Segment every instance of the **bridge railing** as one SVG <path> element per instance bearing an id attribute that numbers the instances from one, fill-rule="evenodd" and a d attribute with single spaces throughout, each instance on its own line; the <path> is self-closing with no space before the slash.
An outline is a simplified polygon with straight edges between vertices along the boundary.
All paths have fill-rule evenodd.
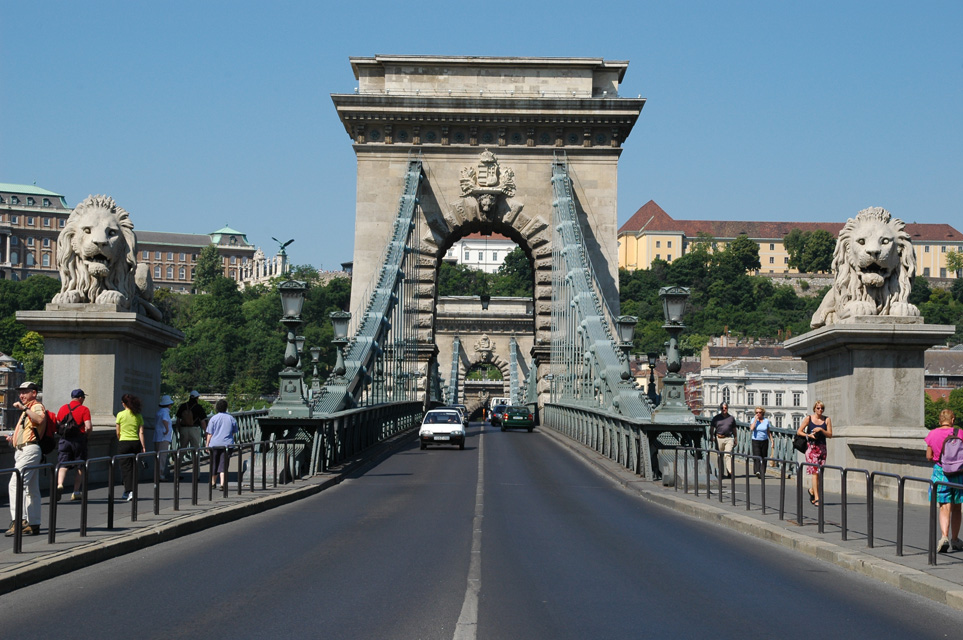
<path id="1" fill-rule="evenodd" d="M 773 441 L 770 456 L 773 460 L 795 462 L 797 457 L 796 452 L 792 445 L 792 440 L 797 430 L 790 428 L 769 427 L 773 437 Z M 751 455 L 751 429 L 748 423 L 736 420 L 736 446 L 734 450 L 739 454 Z M 709 443 L 711 448 L 714 444 L 710 436 L 710 418 L 702 416 L 697 416 L 696 421 L 705 428 L 705 442 Z"/>
<path id="2" fill-rule="evenodd" d="M 647 420 L 625 416 L 611 412 L 568 403 L 546 403 L 541 411 L 541 425 L 549 427 L 573 439 L 635 473 L 651 479 L 653 475 L 650 453 L 649 440 L 645 433 L 645 426 L 652 424 Z"/>

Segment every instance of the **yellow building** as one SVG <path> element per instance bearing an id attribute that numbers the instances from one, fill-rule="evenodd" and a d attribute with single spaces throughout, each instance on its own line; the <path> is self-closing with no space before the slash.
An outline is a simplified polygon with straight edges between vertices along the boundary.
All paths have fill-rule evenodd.
<path id="1" fill-rule="evenodd" d="M 707 220 L 675 220 L 651 199 L 637 211 L 618 231 L 619 251 L 619 267 L 632 270 L 649 268 L 652 262 L 659 259 L 670 262 L 691 250 L 694 245 L 708 238 L 718 250 L 740 235 L 746 235 L 759 245 L 760 275 L 798 273 L 789 267 L 789 255 L 783 245 L 783 239 L 793 228 L 808 232 L 822 229 L 836 236 L 846 223 Z M 954 278 L 963 277 L 959 271 L 949 271 L 946 266 L 946 253 L 963 251 L 963 234 L 948 224 L 927 224 L 907 223 L 905 228 L 912 238 L 917 258 L 917 275 L 938 278 Z"/>

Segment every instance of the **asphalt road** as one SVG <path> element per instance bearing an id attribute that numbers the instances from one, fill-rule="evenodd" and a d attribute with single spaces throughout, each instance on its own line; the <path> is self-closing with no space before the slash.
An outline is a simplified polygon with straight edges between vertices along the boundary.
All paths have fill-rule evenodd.
<path id="1" fill-rule="evenodd" d="M 618 488 L 542 433 L 492 431 L 473 424 L 466 450 L 434 448 L 420 452 L 416 441 L 368 471 L 314 497 L 0 596 L 0 637 L 44 638 L 129 637 L 143 638 L 525 638 L 811 638 L 815 636 L 866 638 L 959 638 L 963 614 L 765 542 L 675 514 Z"/>

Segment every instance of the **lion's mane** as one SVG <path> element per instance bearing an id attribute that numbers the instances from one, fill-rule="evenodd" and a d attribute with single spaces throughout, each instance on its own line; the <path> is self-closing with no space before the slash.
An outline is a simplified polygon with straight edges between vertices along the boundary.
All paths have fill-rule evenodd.
<path id="1" fill-rule="evenodd" d="M 908 302 L 916 269 L 916 259 L 910 236 L 905 230 L 905 223 L 880 207 L 871 207 L 858 212 L 856 218 L 850 218 L 839 233 L 833 256 L 832 269 L 835 275 L 833 284 L 810 323 L 814 328 L 832 324 L 853 315 L 850 310 L 858 307 L 868 311 L 857 315 L 918 315 L 918 309 Z M 881 287 L 868 287 L 860 277 L 859 265 L 854 264 L 852 249 L 853 238 L 858 228 L 868 222 L 880 222 L 888 226 L 896 239 L 899 267 L 885 277 Z M 875 309 L 875 313 L 869 312 L 870 308 Z"/>

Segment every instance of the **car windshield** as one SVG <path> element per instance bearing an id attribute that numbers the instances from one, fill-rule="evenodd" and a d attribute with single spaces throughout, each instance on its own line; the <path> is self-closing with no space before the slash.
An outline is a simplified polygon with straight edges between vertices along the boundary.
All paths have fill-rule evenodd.
<path id="1" fill-rule="evenodd" d="M 443 413 L 430 413 L 426 415 L 424 422 L 428 424 L 455 423 L 460 423 L 460 418 L 458 414 L 453 412 L 445 412 Z"/>
<path id="2" fill-rule="evenodd" d="M 513 414 L 523 414 L 527 415 L 529 412 L 527 407 L 515 406 L 511 407 L 508 407 L 507 412 Z"/>

